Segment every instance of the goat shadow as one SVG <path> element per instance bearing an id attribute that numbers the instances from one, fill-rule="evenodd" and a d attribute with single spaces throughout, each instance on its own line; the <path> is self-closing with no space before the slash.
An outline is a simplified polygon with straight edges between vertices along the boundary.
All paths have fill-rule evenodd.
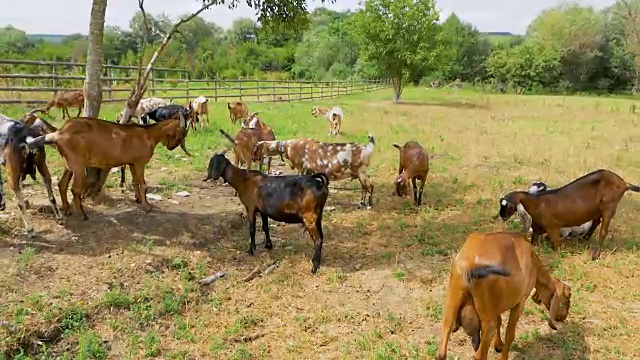
<path id="1" fill-rule="evenodd" d="M 584 335 L 583 326 L 578 322 L 568 321 L 563 324 L 558 323 L 558 330 L 554 331 L 542 336 L 532 336 L 525 340 L 516 340 L 513 345 L 510 353 L 513 354 L 513 359 L 527 360 L 532 359 L 591 359 L 590 349 Z M 569 320 L 572 316 L 570 311 Z"/>

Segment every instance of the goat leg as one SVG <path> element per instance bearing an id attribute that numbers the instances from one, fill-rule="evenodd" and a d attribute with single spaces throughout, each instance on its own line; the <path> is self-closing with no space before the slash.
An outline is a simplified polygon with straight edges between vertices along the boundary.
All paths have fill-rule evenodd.
<path id="1" fill-rule="evenodd" d="M 249 220 L 249 227 L 250 243 L 249 250 L 246 252 L 250 255 L 254 255 L 254 254 L 256 247 L 255 241 L 256 223 L 256 216 L 255 211 L 249 211 L 248 209 L 247 213 Z"/>
<path id="2" fill-rule="evenodd" d="M 496 330 L 495 318 L 481 318 L 481 329 L 482 337 L 481 335 L 480 345 L 473 358 L 477 360 L 482 359 L 487 359 L 488 350 L 491 344 L 492 339 Z"/>
<path id="3" fill-rule="evenodd" d="M 35 232 L 33 226 L 31 222 L 30 215 L 28 214 L 24 198 L 20 188 L 20 176 L 21 172 L 20 169 L 16 168 L 15 164 L 12 160 L 9 164 L 10 165 L 7 169 L 9 181 L 9 186 L 15 195 L 22 218 L 24 223 L 27 236 L 31 238 L 35 237 Z"/>
<path id="4" fill-rule="evenodd" d="M 418 206 L 421 206 L 423 193 L 425 184 L 426 182 L 426 175 L 420 182 L 419 192 L 418 199 Z"/>
<path id="5" fill-rule="evenodd" d="M 180 144 L 181 149 L 184 151 L 187 156 L 192 157 L 192 156 L 188 150 L 186 148 L 186 138 L 183 138 Z"/>
<path id="6" fill-rule="evenodd" d="M 148 212 L 151 210 L 151 206 L 148 202 L 146 197 L 147 189 L 146 183 L 144 177 L 144 164 L 132 164 L 130 166 L 135 184 L 138 188 L 138 191 L 141 202 L 141 204 L 143 211 Z"/>
<path id="7" fill-rule="evenodd" d="M 600 230 L 598 239 L 598 243 L 592 247 L 591 258 L 592 261 L 598 259 L 601 253 L 601 248 L 605 238 L 608 234 L 610 224 L 611 220 L 614 217 L 616 210 L 615 206 L 613 209 L 607 209 L 603 212 L 601 220 Z"/>
<path id="8" fill-rule="evenodd" d="M 508 324 L 505 333 L 505 340 L 504 345 L 501 350 L 502 350 L 501 360 L 508 360 L 508 357 L 511 345 L 515 338 L 515 332 L 517 323 L 524 309 L 525 301 L 522 301 L 510 310 Z M 497 327 L 496 331 L 499 335 L 500 329 L 501 328 Z M 501 352 L 496 349 L 496 351 Z"/>
<path id="9" fill-rule="evenodd" d="M 71 188 L 71 192 L 73 196 L 73 201 L 75 209 L 81 216 L 83 221 L 89 219 L 85 212 L 83 208 L 81 199 L 82 195 L 85 176 L 84 168 L 80 168 L 75 171 L 72 170 L 73 174 L 73 180 Z"/>
<path id="10" fill-rule="evenodd" d="M 502 322 L 502 319 L 500 314 L 499 313 L 496 319 L 496 331 L 494 335 L 493 343 L 494 349 L 497 353 L 501 353 L 503 348 L 503 343 L 500 335 L 500 331 Z M 474 349 L 477 351 L 477 348 Z"/>
<path id="11" fill-rule="evenodd" d="M 65 168 L 65 169 L 58 183 L 58 187 L 61 198 L 62 207 L 61 208 L 62 212 L 65 216 L 69 216 L 71 213 L 70 205 L 68 199 L 67 192 L 70 180 L 72 179 L 73 173 L 69 170 Z"/>
<path id="12" fill-rule="evenodd" d="M 63 216 L 60 210 L 58 209 L 52 187 L 52 181 L 50 173 L 47 165 L 46 164 L 44 156 L 37 163 L 37 170 L 41 175 L 47 191 L 49 203 L 52 209 L 59 225 L 63 223 Z"/>
<path id="13" fill-rule="evenodd" d="M 467 295 L 461 276 L 454 268 L 454 264 L 452 261 L 451 266 L 451 274 L 449 280 L 449 290 L 445 301 L 442 320 L 442 324 L 440 340 L 436 360 L 447 360 L 447 350 L 449 339 L 459 314 L 460 309 Z"/>
<path id="14" fill-rule="evenodd" d="M 78 107 L 78 112 L 76 117 L 80 117 L 80 115 L 83 109 L 83 106 L 82 105 Z"/>
<path id="15" fill-rule="evenodd" d="M 555 228 L 551 229 L 547 229 L 547 234 L 549 238 L 551 241 L 552 249 L 555 251 L 559 251 L 561 243 L 560 240 L 560 229 L 556 229 Z"/>
<path id="16" fill-rule="evenodd" d="M 416 180 L 416 177 L 411 178 L 413 190 L 414 203 L 417 205 L 419 205 L 418 202 L 418 192 Z"/>
<path id="17" fill-rule="evenodd" d="M 321 224 L 322 218 L 321 213 L 317 216 L 313 213 L 305 216 L 303 220 L 306 228 L 310 235 L 313 241 L 314 245 L 314 255 L 312 259 L 312 263 L 311 274 L 316 274 L 321 262 L 322 249 L 323 241 L 323 236 Z"/>
<path id="18" fill-rule="evenodd" d="M 126 165 L 124 165 L 120 167 L 120 187 L 123 188 L 125 184 L 125 171 Z"/>
<path id="19" fill-rule="evenodd" d="M 596 229 L 600 224 L 602 220 L 602 219 L 600 216 L 592 221 L 592 224 L 590 228 L 587 232 L 583 237 L 584 240 L 589 241 Z"/>
<path id="20" fill-rule="evenodd" d="M 262 227 L 263 231 L 265 234 L 265 248 L 271 250 L 273 246 L 272 243 L 270 236 L 268 222 L 268 216 L 262 213 L 261 212 Z"/>

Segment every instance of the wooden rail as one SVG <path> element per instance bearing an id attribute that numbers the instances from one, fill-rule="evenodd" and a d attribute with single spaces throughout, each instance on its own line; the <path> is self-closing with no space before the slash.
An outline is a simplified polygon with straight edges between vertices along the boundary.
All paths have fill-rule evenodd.
<path id="1" fill-rule="evenodd" d="M 202 95 L 215 102 L 236 99 L 253 102 L 269 102 L 292 101 L 329 98 L 355 93 L 372 91 L 391 86 L 387 80 L 331 81 L 283 80 L 239 79 L 235 80 L 219 79 L 192 79 L 188 70 L 182 69 L 154 68 L 150 77 L 146 97 L 153 96 L 186 101 Z M 46 61 L 10 60 L 0 59 L 0 104 L 40 104 L 48 102 L 56 91 L 81 90 L 83 85 L 85 64 L 79 63 Z M 125 102 L 136 79 L 137 67 L 110 65 L 103 66 L 103 102 Z"/>

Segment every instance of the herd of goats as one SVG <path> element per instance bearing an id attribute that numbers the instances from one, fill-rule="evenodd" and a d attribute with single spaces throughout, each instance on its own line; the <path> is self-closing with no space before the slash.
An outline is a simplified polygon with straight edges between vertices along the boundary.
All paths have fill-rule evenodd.
<path id="1" fill-rule="evenodd" d="M 611 171 L 600 169 L 587 174 L 559 188 L 549 189 L 543 182 L 534 182 L 527 191 L 513 191 L 499 199 L 499 212 L 495 217 L 507 221 L 517 212 L 525 232 L 471 233 L 451 263 L 448 294 L 445 302 L 441 340 L 436 359 L 445 360 L 449 335 L 461 327 L 470 336 L 476 359 L 486 359 L 491 342 L 505 360 L 515 336 L 515 328 L 529 294 L 535 303 L 544 305 L 549 312 L 548 324 L 553 329 L 568 316 L 571 294 L 569 285 L 551 276 L 532 247 L 546 236 L 556 252 L 560 247 L 561 240 L 573 236 L 589 241 L 596 228 L 600 226 L 597 244 L 592 244 L 591 259 L 597 260 L 618 204 L 627 190 L 640 192 L 640 187 L 629 183 Z M 159 98 L 142 99 L 132 116 L 138 118 L 141 124 L 123 120 L 124 111 L 118 115 L 115 122 L 79 116 L 84 99 L 82 92 L 71 91 L 58 94 L 44 109 L 33 110 L 17 121 L 0 114 L 0 162 L 7 169 L 8 183 L 15 195 L 28 237 L 35 235 L 19 186 L 28 174 L 34 181 L 36 169 L 41 174 L 56 218 L 61 224 L 64 216 L 71 214 L 66 192 L 70 182 L 75 212 L 88 219 L 81 202 L 87 167 L 109 169 L 120 166 L 122 187 L 126 165 L 130 169 L 136 200 L 145 212 L 151 209 L 146 197 L 144 170 L 159 142 L 171 151 L 179 146 L 190 156 L 184 144 L 188 131 L 208 123 L 207 99 L 201 96 L 185 105 L 176 105 Z M 310 138 L 302 139 L 276 140 L 273 130 L 254 112 L 250 114 L 246 102 L 236 101 L 227 104 L 231 123 L 242 123 L 235 137 L 220 129 L 221 134 L 230 141 L 230 147 L 215 154 L 209 162 L 205 181 L 222 179 L 233 188 L 246 209 L 249 221 L 250 244 L 248 254 L 255 253 L 256 215 L 260 213 L 266 249 L 272 249 L 268 220 L 301 224 L 314 242 L 311 273 L 315 274 L 320 266 L 323 240 L 322 215 L 329 193 L 328 182 L 343 179 L 359 179 L 362 191 L 360 206 L 372 209 L 373 185 L 367 174 L 375 144 L 372 134 L 366 144 L 321 142 Z M 419 143 L 410 140 L 403 145 L 393 144 L 399 151 L 398 175 L 394 181 L 397 196 L 408 197 L 411 182 L 414 204 L 419 207 L 429 168 L 429 155 Z M 65 168 L 58 184 L 62 205 L 58 210 L 51 184 L 51 176 L 46 164 L 45 148 L 47 144 L 54 146 L 65 161 Z M 330 136 L 340 134 L 344 113 L 338 106 L 331 108 L 312 107 L 311 115 L 328 119 Z M 58 129 L 37 114 L 47 114 L 52 106 L 60 107 L 69 119 Z M 270 175 L 271 159 L 274 155 L 286 160 L 297 175 Z M 510 310 L 504 344 L 500 336 L 501 313 Z M 78 117 L 71 118 L 66 107 L 79 106 Z M 235 154 L 235 166 L 224 156 L 231 147 Z M 6 208 L 0 176 L 0 211 Z M 251 170 L 253 161 L 258 162 L 258 170 Z M 261 172 L 266 163 L 267 173 Z"/>

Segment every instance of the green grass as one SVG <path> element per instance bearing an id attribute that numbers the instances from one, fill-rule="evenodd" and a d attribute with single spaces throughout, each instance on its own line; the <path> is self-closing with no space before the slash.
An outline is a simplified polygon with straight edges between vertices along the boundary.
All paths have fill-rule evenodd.
<path id="1" fill-rule="evenodd" d="M 375 188 L 373 211 L 358 209 L 359 183 L 333 181 L 331 185 L 356 189 L 331 192 L 327 205 L 336 209 L 324 214 L 323 264 L 316 276 L 310 276 L 311 239 L 295 225 L 271 227 L 274 249 L 268 252 L 260 244 L 254 257 L 247 256 L 247 225 L 238 214 L 244 211 L 231 188 L 201 181 L 212 153 L 228 146 L 218 133 L 219 127 L 234 134 L 238 127 L 231 124 L 224 103 L 212 103 L 209 130 L 190 132 L 186 143 L 193 157 L 159 146 L 144 174 L 153 191 L 166 197 L 146 216 L 134 204 L 130 187 L 121 192 L 117 185 L 118 174 L 110 175 L 108 193 L 112 199 L 102 204 L 84 203 L 89 210 L 89 222 L 68 218 L 64 229 L 55 225 L 52 215 L 33 212 L 34 225 L 41 237 L 31 241 L 21 236 L 22 224 L 12 199 L 7 208 L 16 214 L 0 221 L 3 236 L 0 240 L 0 318 L 17 327 L 15 332 L 0 331 L 0 352 L 11 350 L 4 358 L 41 359 L 63 358 L 172 359 L 199 358 L 224 359 L 425 359 L 436 355 L 451 257 L 471 231 L 520 230 L 518 223 L 493 220 L 500 196 L 540 179 L 555 188 L 597 168 L 608 168 L 634 183 L 640 182 L 636 156 L 640 149 L 638 117 L 628 111 L 634 101 L 626 98 L 490 95 L 470 91 L 406 89 L 402 104 L 392 104 L 389 90 L 311 102 L 249 104 L 274 130 L 278 139 L 313 137 L 321 141 L 366 141 L 368 132 L 377 138 L 370 171 Z M 639 224 L 634 220 L 640 201 L 636 193 L 622 198 L 600 261 L 590 262 L 588 244 L 568 240 L 559 255 L 542 246 L 536 250 L 551 272 L 572 286 L 572 306 L 567 322 L 552 332 L 546 323 L 547 311 L 528 301 L 517 328 L 511 358 L 630 359 L 640 358 L 640 320 L 637 315 L 640 292 L 637 288 Z M 430 169 L 421 209 L 392 194 L 398 154 L 392 143 L 417 140 L 430 152 Z M 327 135 L 327 121 L 310 115 L 312 105 L 335 106 L 345 109 L 344 134 L 337 140 Z M 450 340 L 450 359 L 471 357 L 470 343 L 461 330 Z M 42 338 L 58 327 L 57 342 L 46 342 L 40 353 L 19 353 L 24 339 Z M 281 264 L 270 274 L 242 282 L 252 269 L 278 260 Z M 48 162 L 54 176 L 60 176 L 64 164 L 56 150 L 48 148 Z M 33 204 L 47 204 L 41 185 L 25 181 Z M 202 288 L 196 280 L 223 270 L 227 276 Z M 113 120 L 121 105 L 105 105 L 101 116 Z M 0 111 L 17 117 L 27 109 L 9 106 Z M 172 196 L 183 189 L 192 195 L 186 199 Z M 265 239 L 258 225 L 257 243 Z"/>

